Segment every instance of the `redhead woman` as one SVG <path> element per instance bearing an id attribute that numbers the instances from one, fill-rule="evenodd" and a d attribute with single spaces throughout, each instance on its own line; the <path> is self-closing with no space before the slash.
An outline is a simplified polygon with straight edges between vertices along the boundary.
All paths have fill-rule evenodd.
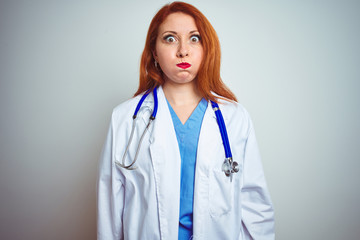
<path id="1" fill-rule="evenodd" d="M 274 239 L 274 212 L 265 180 L 252 122 L 247 112 L 237 101 L 233 93 L 225 86 L 220 77 L 220 45 L 215 31 L 203 14 L 192 5 L 181 2 L 174 2 L 161 8 L 151 22 L 141 60 L 139 87 L 134 97 L 116 107 L 113 111 L 110 127 L 100 160 L 98 186 L 98 239 L 207 239 Z"/>

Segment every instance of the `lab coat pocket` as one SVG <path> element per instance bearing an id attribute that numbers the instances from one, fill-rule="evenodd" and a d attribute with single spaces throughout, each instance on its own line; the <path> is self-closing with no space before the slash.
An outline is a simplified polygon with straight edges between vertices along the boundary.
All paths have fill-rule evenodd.
<path id="1" fill-rule="evenodd" d="M 209 182 L 210 182 L 209 189 L 209 209 L 211 217 L 219 217 L 226 214 L 230 212 L 232 208 L 233 190 L 233 185 L 230 181 L 229 177 L 228 177 L 221 171 L 217 170 L 213 170 L 210 174 L 211 174 Z"/>

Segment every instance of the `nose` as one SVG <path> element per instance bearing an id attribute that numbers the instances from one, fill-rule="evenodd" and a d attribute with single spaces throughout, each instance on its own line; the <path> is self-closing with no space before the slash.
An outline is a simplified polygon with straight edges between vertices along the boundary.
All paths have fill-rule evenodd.
<path id="1" fill-rule="evenodd" d="M 183 58 L 189 56 L 189 49 L 187 45 L 187 44 L 182 42 L 182 43 L 179 44 L 179 48 L 177 53 L 177 57 L 179 58 Z"/>

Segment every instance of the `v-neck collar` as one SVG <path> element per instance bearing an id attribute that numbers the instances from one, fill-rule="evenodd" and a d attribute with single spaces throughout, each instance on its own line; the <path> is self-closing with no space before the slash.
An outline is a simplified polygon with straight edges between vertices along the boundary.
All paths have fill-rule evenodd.
<path id="1" fill-rule="evenodd" d="M 183 124 L 170 104 L 167 99 L 166 99 L 171 115 L 174 125 L 176 125 L 178 128 L 185 129 L 192 126 L 191 125 L 190 122 L 191 122 L 198 117 L 199 113 L 201 116 L 201 114 L 203 115 L 207 107 L 207 102 L 203 97 L 198 104 L 184 124 Z"/>

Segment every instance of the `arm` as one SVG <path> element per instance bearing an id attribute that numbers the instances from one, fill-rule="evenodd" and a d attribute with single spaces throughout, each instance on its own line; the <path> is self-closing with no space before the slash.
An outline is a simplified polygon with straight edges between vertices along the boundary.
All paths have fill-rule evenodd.
<path id="1" fill-rule="evenodd" d="M 241 189 L 242 209 L 242 219 L 243 235 L 245 239 L 266 240 L 271 240 L 275 239 L 274 226 L 274 212 L 269 193 L 267 188 L 262 166 L 260 155 L 257 144 L 254 131 L 250 122 L 250 129 L 247 141 L 245 146 L 244 159 L 243 184 Z"/>
<path id="2" fill-rule="evenodd" d="M 122 210 L 124 203 L 124 187 L 121 181 L 116 177 L 117 173 L 116 174 L 117 169 L 114 165 L 113 156 L 113 142 L 112 125 L 111 125 L 104 145 L 100 159 L 98 180 L 97 185 L 97 239 L 102 240 L 123 239 L 122 220 Z"/>

